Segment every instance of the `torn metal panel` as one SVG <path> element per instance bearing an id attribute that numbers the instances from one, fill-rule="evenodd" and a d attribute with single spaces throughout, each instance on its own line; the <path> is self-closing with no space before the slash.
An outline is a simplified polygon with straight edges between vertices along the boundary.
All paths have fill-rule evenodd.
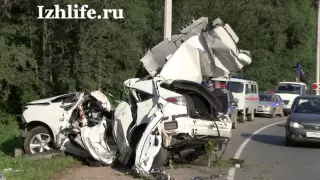
<path id="1" fill-rule="evenodd" d="M 133 167 L 133 170 L 140 174 L 148 174 L 152 168 L 153 162 L 156 156 L 160 150 L 162 146 L 162 144 L 161 127 L 159 123 L 163 117 L 162 113 L 161 112 L 157 112 L 151 119 L 141 138 L 137 147 L 136 152 L 135 163 Z"/>
<path id="2" fill-rule="evenodd" d="M 132 154 L 132 150 L 129 143 L 127 138 L 128 134 L 127 133 L 131 123 L 133 121 L 131 109 L 130 105 L 126 102 L 121 102 L 117 107 L 115 110 L 114 116 L 113 129 L 113 134 L 115 137 L 116 142 L 118 146 L 120 155 L 118 158 L 119 161 L 124 164 L 127 164 Z"/>
<path id="3" fill-rule="evenodd" d="M 175 36 L 170 42 L 166 41 L 161 42 L 149 51 L 141 60 L 149 74 L 154 77 L 157 73 L 161 73 L 161 75 L 168 79 L 174 80 L 187 76 L 185 79 L 190 78 L 191 81 L 200 82 L 203 77 L 215 77 L 226 76 L 231 72 L 236 72 L 240 70 L 245 66 L 251 63 L 251 59 L 250 54 L 237 48 L 238 37 L 229 25 L 224 23 L 219 19 L 214 20 L 210 25 L 205 18 L 200 18 L 199 20 L 195 21 L 182 30 L 180 31 L 187 34 L 180 34 Z M 195 72 L 195 74 L 189 75 L 189 72 Z M 171 71 L 175 69 L 180 72 Z M 170 59 L 166 59 L 169 55 Z M 192 66 L 197 66 L 194 68 L 190 67 Z"/>
<path id="4" fill-rule="evenodd" d="M 92 126 L 94 127 L 85 126 L 81 128 L 81 135 L 82 141 L 86 148 L 94 159 L 99 161 L 106 165 L 108 165 L 112 164 L 115 160 L 116 156 L 117 148 L 110 148 L 108 144 L 107 143 L 106 134 L 107 124 L 105 120 L 101 121 L 98 125 Z"/>

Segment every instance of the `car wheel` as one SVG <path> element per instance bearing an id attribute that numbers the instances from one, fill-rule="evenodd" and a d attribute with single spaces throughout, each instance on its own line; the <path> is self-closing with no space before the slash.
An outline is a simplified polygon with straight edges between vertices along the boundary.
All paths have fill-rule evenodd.
<path id="1" fill-rule="evenodd" d="M 291 147 L 295 146 L 294 142 L 287 137 L 286 137 L 285 141 L 285 145 L 289 147 Z"/>
<path id="2" fill-rule="evenodd" d="M 37 126 L 39 127 L 36 127 L 27 132 L 27 134 L 24 140 L 24 149 L 26 154 L 34 154 L 49 151 L 53 149 L 54 145 L 53 140 L 53 136 L 52 138 L 51 134 L 48 129 L 42 126 Z"/>
<path id="3" fill-rule="evenodd" d="M 274 109 L 271 115 L 271 118 L 275 118 L 276 116 L 276 111 Z"/>
<path id="4" fill-rule="evenodd" d="M 161 148 L 157 155 L 156 155 L 152 165 L 152 168 L 160 168 L 166 165 L 164 164 L 167 164 L 168 160 L 168 153 L 167 149 L 166 149 L 162 147 Z"/>
<path id="5" fill-rule="evenodd" d="M 279 116 L 282 117 L 284 117 L 284 113 L 283 110 L 282 110 Z"/>
<path id="6" fill-rule="evenodd" d="M 243 114 L 239 115 L 239 122 L 243 123 L 244 121 L 245 123 L 245 116 L 246 115 Z"/>
<path id="7" fill-rule="evenodd" d="M 232 129 L 236 129 L 236 123 L 234 123 L 236 122 L 232 123 Z"/>
<path id="8" fill-rule="evenodd" d="M 253 121 L 254 119 L 254 114 L 256 113 L 252 113 L 248 115 L 247 120 L 249 121 Z"/>

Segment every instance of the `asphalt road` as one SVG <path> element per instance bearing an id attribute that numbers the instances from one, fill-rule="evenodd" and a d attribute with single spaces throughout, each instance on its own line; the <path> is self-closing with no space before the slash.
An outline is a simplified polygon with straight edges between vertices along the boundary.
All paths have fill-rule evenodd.
<path id="1" fill-rule="evenodd" d="M 251 136 L 250 140 L 244 148 L 239 158 L 244 160 L 247 167 L 243 168 L 237 169 L 234 175 L 234 180 L 316 180 L 320 179 L 319 173 L 320 161 L 320 150 L 319 145 L 305 145 L 297 147 L 287 147 L 284 145 L 285 139 L 285 134 L 284 123 L 280 123 L 269 127 L 252 136 L 252 127 L 240 127 L 233 136 L 236 134 L 241 138 L 245 137 L 246 138 Z M 256 123 L 257 125 L 256 130 L 266 125 L 266 120 L 270 124 L 284 120 L 286 119 L 265 120 L 267 119 L 258 119 Z M 236 146 L 237 142 L 231 146 Z M 236 142 L 236 138 L 232 138 Z M 227 178 L 232 180 L 232 177 Z"/>
<path id="2" fill-rule="evenodd" d="M 245 166 L 240 168 L 211 168 L 192 166 L 194 167 L 181 168 L 169 170 L 169 174 L 178 180 L 189 180 L 193 177 L 201 177 L 208 180 L 211 178 L 205 178 L 215 175 L 215 180 L 315 180 L 320 179 L 320 173 L 319 169 L 320 165 L 320 147 L 287 147 L 284 145 L 285 131 L 283 125 L 286 118 L 257 118 L 252 122 L 246 122 L 242 124 L 238 123 L 237 128 L 233 132 L 232 138 L 223 157 L 227 159 L 236 157 L 244 161 Z M 55 179 L 66 180 L 77 179 L 77 180 L 116 179 L 122 180 L 133 179 L 129 176 L 121 175 L 125 171 L 108 167 L 92 168 L 85 166 L 68 170 L 61 176 Z"/>

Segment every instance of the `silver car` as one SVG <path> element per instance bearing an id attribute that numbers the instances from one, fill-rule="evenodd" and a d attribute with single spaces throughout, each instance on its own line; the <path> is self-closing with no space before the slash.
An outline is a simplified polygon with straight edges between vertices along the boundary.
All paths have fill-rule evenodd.
<path id="1" fill-rule="evenodd" d="M 268 115 L 272 117 L 273 118 L 277 116 L 283 117 L 284 116 L 283 111 L 284 103 L 280 96 L 275 94 L 260 93 L 259 95 L 259 99 L 260 98 L 258 107 L 256 111 L 256 115 Z"/>

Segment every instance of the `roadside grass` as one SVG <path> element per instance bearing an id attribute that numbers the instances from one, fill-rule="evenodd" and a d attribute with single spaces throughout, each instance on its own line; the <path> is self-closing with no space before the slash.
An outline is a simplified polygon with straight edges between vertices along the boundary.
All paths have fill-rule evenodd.
<path id="1" fill-rule="evenodd" d="M 23 144 L 23 141 L 21 137 L 18 123 L 17 118 L 11 115 L 0 113 L 0 171 L 7 179 L 12 180 L 44 180 L 48 179 L 53 176 L 60 171 L 69 166 L 79 162 L 74 159 L 63 155 L 59 156 L 52 157 L 51 159 L 30 160 L 18 158 L 13 157 L 13 153 L 15 148 L 22 148 Z M 9 171 L 5 169 L 10 169 Z"/>

